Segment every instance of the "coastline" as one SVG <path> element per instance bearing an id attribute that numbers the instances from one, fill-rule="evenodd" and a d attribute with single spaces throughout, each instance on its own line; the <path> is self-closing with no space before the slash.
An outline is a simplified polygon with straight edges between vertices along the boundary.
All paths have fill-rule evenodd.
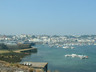
<path id="1" fill-rule="evenodd" d="M 20 71 L 25 72 L 29 72 L 30 68 L 26 67 L 28 66 L 23 66 L 17 63 L 10 63 L 3 61 L 0 60 L 0 72 L 19 72 Z"/>
<path id="2" fill-rule="evenodd" d="M 22 58 L 25 57 L 25 56 L 35 52 L 36 53 L 37 52 L 37 48 L 32 48 L 34 47 L 30 48 L 22 49 L 9 51 L 7 50 L 2 50 L 0 53 L 0 71 L 3 72 L 20 72 L 18 71 L 27 72 L 31 72 L 35 71 L 33 70 L 38 71 L 38 69 L 35 69 L 31 67 L 31 68 L 25 65 L 19 64 L 20 61 L 21 63 Z M 41 71 L 40 68 L 39 70 Z M 1 54 L 1 52 L 2 52 L 2 53 Z M 42 70 L 42 72 L 43 72 L 43 71 Z"/>
<path id="3" fill-rule="evenodd" d="M 34 47 L 30 48 L 23 49 L 13 50 L 0 50 L 0 60 L 1 60 L 12 63 L 20 62 L 24 56 L 25 58 L 26 55 L 30 55 L 32 53 L 37 53 L 37 48 L 32 48 Z"/>
<path id="4" fill-rule="evenodd" d="M 18 53 L 23 52 L 37 52 L 37 48 L 32 48 L 34 47 L 30 48 L 29 48 L 16 50 L 14 52 Z"/>

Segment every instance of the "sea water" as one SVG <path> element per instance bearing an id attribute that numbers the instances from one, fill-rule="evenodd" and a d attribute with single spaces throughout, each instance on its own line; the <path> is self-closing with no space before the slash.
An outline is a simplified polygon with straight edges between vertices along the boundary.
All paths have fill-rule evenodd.
<path id="1" fill-rule="evenodd" d="M 75 46 L 75 48 L 73 49 L 65 49 L 61 47 L 57 48 L 58 47 L 50 47 L 47 45 L 36 45 L 36 47 L 38 50 L 38 52 L 34 54 L 32 54 L 23 58 L 22 61 L 22 62 L 26 61 L 39 62 L 48 62 L 48 69 L 52 71 L 57 70 L 60 72 L 96 72 L 96 46 L 91 46 L 93 45 L 89 46 Z M 65 57 L 66 54 L 74 54 L 83 55 L 87 55 L 88 57 L 88 59 L 73 58 L 71 57 Z"/>

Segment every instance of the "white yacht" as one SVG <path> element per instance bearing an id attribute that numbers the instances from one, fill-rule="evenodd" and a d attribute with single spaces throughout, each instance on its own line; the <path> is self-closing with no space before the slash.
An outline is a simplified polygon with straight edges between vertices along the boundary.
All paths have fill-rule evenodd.
<path id="1" fill-rule="evenodd" d="M 72 46 L 63 46 L 64 49 L 70 48 L 73 49 L 75 48 Z"/>
<path id="2" fill-rule="evenodd" d="M 80 55 L 74 54 L 66 54 L 65 57 L 70 57 L 74 58 L 75 57 L 79 57 L 81 59 L 88 59 L 88 56 L 84 55 Z"/>
<path id="3" fill-rule="evenodd" d="M 68 46 L 63 46 L 64 49 L 69 48 Z"/>

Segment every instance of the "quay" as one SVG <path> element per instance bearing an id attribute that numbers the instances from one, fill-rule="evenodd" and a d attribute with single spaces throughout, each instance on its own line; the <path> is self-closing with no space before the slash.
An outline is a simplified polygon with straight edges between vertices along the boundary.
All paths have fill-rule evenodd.
<path id="1" fill-rule="evenodd" d="M 41 69 L 45 72 L 47 72 L 48 68 L 48 63 L 46 62 L 23 62 L 20 64 L 27 66 L 31 68 L 37 69 Z"/>
<path id="2" fill-rule="evenodd" d="M 23 49 L 15 50 L 14 52 L 20 53 L 21 52 L 34 52 L 32 53 L 37 52 L 37 48 L 26 48 L 28 49 Z"/>

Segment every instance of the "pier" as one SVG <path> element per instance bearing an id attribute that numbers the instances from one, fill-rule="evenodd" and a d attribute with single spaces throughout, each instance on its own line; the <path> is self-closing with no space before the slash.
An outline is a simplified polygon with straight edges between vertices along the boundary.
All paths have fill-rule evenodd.
<path id="1" fill-rule="evenodd" d="M 28 49 L 23 49 L 15 50 L 14 52 L 20 53 L 21 52 L 37 52 L 37 48 L 26 48 Z"/>
<path id="2" fill-rule="evenodd" d="M 41 69 L 45 72 L 47 72 L 48 68 L 48 63 L 46 62 L 24 62 L 20 64 L 27 66 L 31 68 L 37 69 Z"/>

